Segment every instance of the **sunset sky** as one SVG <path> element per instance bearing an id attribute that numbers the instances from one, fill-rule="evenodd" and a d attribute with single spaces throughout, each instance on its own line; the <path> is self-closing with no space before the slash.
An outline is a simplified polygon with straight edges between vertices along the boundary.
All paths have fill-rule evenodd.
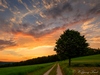
<path id="1" fill-rule="evenodd" d="M 15 61 L 13 62 L 25 60 L 38 57 L 50 55 L 55 54 L 57 53 L 54 50 L 55 43 L 56 41 L 63 32 L 64 31 L 68 29 L 73 29 L 78 31 L 82 34 L 80 35 L 85 35 L 85 37 L 91 48 L 100 48 L 100 0 L 0 0 L 0 61 Z"/>

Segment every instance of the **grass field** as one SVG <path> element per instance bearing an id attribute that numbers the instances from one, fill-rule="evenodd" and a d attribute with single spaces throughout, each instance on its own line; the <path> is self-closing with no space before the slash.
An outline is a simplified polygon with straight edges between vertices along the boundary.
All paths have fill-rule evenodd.
<path id="1" fill-rule="evenodd" d="M 47 64 L 29 65 L 29 66 L 8 67 L 8 68 L 0 68 L 0 75 L 31 75 L 32 74 L 33 75 L 32 73 L 34 72 L 34 75 L 40 75 L 46 72 L 48 69 L 51 68 L 54 63 L 47 63 Z M 33 72 L 31 73 L 31 72 Z"/>
<path id="2" fill-rule="evenodd" d="M 47 69 L 48 71 L 51 67 L 52 68 L 53 65 L 45 65 L 47 66 L 43 66 L 41 69 L 35 70 L 34 71 L 27 74 L 28 75 L 43 75 L 46 71 L 47 73 Z M 25 75 L 26 75 L 26 74 L 25 73 Z"/>
<path id="3" fill-rule="evenodd" d="M 72 67 L 69 68 L 68 65 L 68 60 L 57 62 L 60 64 L 63 74 L 64 75 L 100 75 L 100 54 L 96 55 L 94 55 L 81 57 L 73 58 L 72 61 L 72 65 L 71 63 Z M 25 66 L 11 67 L 5 68 L 0 68 L 0 75 L 42 75 L 52 67 L 55 63 L 48 63 L 44 64 L 33 65 Z M 56 71 L 57 67 L 56 65 L 52 71 L 51 71 L 50 75 L 56 75 Z"/>
<path id="4" fill-rule="evenodd" d="M 69 68 L 68 65 L 68 60 L 63 61 L 59 62 L 62 69 L 64 75 L 100 75 L 100 54 L 96 55 L 95 55 L 80 57 L 74 58 L 73 57 L 72 62 L 71 66 L 73 66 Z"/>
<path id="5" fill-rule="evenodd" d="M 100 54 L 98 54 L 96 55 L 84 56 L 83 57 L 73 58 L 72 61 L 77 62 L 83 62 L 81 61 L 88 62 L 100 62 Z"/>

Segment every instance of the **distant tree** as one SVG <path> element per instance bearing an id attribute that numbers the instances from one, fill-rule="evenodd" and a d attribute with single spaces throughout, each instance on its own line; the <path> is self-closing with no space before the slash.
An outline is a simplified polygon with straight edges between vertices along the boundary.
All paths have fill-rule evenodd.
<path id="1" fill-rule="evenodd" d="M 58 55 L 62 58 L 62 57 L 66 58 L 65 57 L 69 59 L 69 67 L 71 64 L 71 58 L 74 57 L 85 55 L 88 45 L 88 43 L 86 43 L 86 41 L 84 37 L 85 36 L 80 35 L 80 33 L 78 31 L 70 30 L 69 29 L 65 31 L 56 42 L 56 45 L 54 49 Z"/>

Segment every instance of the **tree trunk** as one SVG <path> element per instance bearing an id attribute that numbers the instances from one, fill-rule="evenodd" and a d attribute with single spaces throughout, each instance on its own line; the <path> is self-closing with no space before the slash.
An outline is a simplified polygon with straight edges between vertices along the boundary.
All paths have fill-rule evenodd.
<path id="1" fill-rule="evenodd" d="M 69 58 L 69 68 L 71 65 L 71 58 Z"/>

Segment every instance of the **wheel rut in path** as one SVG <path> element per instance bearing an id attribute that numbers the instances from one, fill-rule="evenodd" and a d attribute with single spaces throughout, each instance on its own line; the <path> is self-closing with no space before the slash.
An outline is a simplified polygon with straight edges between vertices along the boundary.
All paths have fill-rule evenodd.
<path id="1" fill-rule="evenodd" d="M 58 63 L 57 70 L 57 75 L 63 75 L 61 71 L 61 69 Z"/>
<path id="2" fill-rule="evenodd" d="M 51 71 L 56 65 L 56 63 L 54 66 L 45 73 L 42 75 L 49 75 L 49 74 Z"/>

